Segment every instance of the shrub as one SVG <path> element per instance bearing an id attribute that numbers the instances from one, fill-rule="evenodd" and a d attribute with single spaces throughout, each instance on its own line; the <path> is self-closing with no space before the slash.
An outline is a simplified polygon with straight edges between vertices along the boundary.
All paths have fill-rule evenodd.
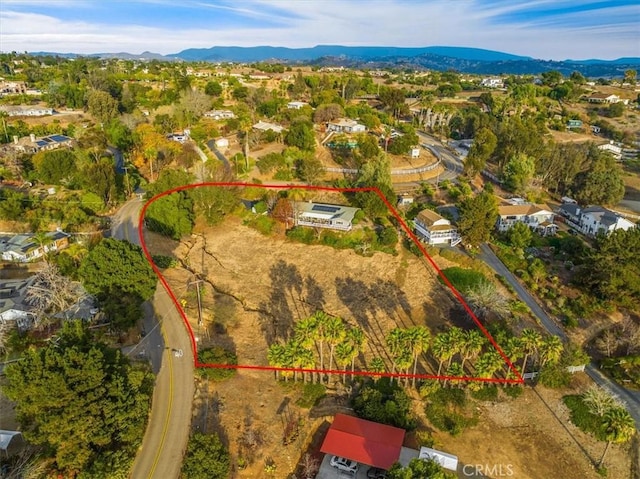
<path id="1" fill-rule="evenodd" d="M 218 365 L 237 365 L 237 358 L 236 354 L 219 346 L 214 346 L 214 347 L 204 349 L 198 352 L 198 359 L 200 363 Z M 236 368 L 216 367 L 200 367 L 196 369 L 196 373 L 202 378 L 214 380 L 222 380 L 232 377 L 236 372 Z"/>
<path id="2" fill-rule="evenodd" d="M 354 410 L 358 416 L 368 420 L 382 423 L 409 430 L 414 430 L 417 424 L 415 419 L 411 413 L 411 400 L 400 386 L 394 381 L 387 377 L 383 377 L 376 381 L 365 384 L 353 401 Z"/>
<path id="3" fill-rule="evenodd" d="M 483 282 L 487 281 L 485 275 L 480 272 L 474 270 L 457 267 L 452 267 L 442 270 L 445 276 L 453 285 L 458 291 L 462 292 L 474 289 Z M 442 280 L 439 276 L 439 280 L 442 281 Z"/>
<path id="4" fill-rule="evenodd" d="M 299 227 L 297 226 L 287 231 L 286 235 L 289 239 L 307 244 L 312 244 L 315 240 L 314 231 L 309 228 Z"/>
<path id="5" fill-rule="evenodd" d="M 592 434 L 599 440 L 604 441 L 606 440 L 605 433 L 602 427 L 602 421 L 600 417 L 590 412 L 589 407 L 585 404 L 581 395 L 568 395 L 563 397 L 563 401 L 570 411 L 570 416 L 571 422 L 583 431 Z"/>
<path id="6" fill-rule="evenodd" d="M 264 235 L 267 236 L 271 235 L 276 225 L 276 221 L 268 216 L 258 216 L 251 221 L 250 221 L 249 225 Z"/>
<path id="7" fill-rule="evenodd" d="M 508 386 L 502 389 L 502 390 L 507 396 L 512 398 L 514 399 L 519 397 L 523 394 L 524 390 L 525 389 L 521 386 Z"/>
<path id="8" fill-rule="evenodd" d="M 571 379 L 571 374 L 567 371 L 565 366 L 557 364 L 559 365 L 548 365 L 543 368 L 537 378 L 539 383 L 550 388 L 559 388 L 568 386 Z"/>
<path id="9" fill-rule="evenodd" d="M 427 417 L 434 426 L 439 429 L 448 432 L 454 436 L 458 435 L 467 427 L 476 423 L 476 419 L 472 417 L 468 417 L 464 415 L 465 407 L 467 403 L 465 390 L 456 388 L 440 388 L 428 396 L 426 400 L 425 412 Z"/>
<path id="10" fill-rule="evenodd" d="M 496 401 L 498 396 L 498 388 L 495 384 L 490 386 L 486 386 L 479 389 L 471 392 L 471 396 L 475 399 L 482 401 Z"/>
<path id="11" fill-rule="evenodd" d="M 163 255 L 152 255 L 152 259 L 156 266 L 162 269 L 164 269 L 177 266 L 178 262 L 177 259 L 171 256 Z"/>
<path id="12" fill-rule="evenodd" d="M 304 408 L 310 408 L 314 406 L 319 399 L 323 398 L 326 394 L 326 389 L 325 385 L 316 383 L 316 384 L 308 383 L 303 386 L 302 395 L 296 402 L 297 405 Z"/>

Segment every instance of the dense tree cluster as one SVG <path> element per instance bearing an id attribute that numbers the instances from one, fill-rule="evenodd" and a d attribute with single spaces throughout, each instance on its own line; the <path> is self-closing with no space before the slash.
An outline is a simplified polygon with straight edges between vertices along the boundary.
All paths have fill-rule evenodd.
<path id="1" fill-rule="evenodd" d="M 5 371 L 8 383 L 3 392 L 14 401 L 23 433 L 31 443 L 44 446 L 43 453 L 54 459 L 53 468 L 66 475 L 81 478 L 101 478 L 126 477 L 142 438 L 151 396 L 153 381 L 151 374 L 132 367 L 120 353 L 95 340 L 82 322 L 67 322 L 54 341 L 44 348 L 27 351 L 21 361 L 8 366 Z"/>

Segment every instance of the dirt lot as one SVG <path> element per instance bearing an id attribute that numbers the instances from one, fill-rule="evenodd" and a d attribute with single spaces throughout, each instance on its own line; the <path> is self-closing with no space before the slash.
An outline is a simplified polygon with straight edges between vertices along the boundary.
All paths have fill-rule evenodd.
<path id="1" fill-rule="evenodd" d="M 439 432 L 435 432 L 436 447 L 457 455 L 462 463 L 472 465 L 502 465 L 502 475 L 492 473 L 491 477 L 511 477 L 521 479 L 534 479 L 560 477 L 564 479 L 595 479 L 599 477 L 593 465 L 598 462 L 607 444 L 595 440 L 570 423 L 568 410 L 562 401 L 562 396 L 586 389 L 590 383 L 589 378 L 579 373 L 574 379 L 575 390 L 550 390 L 542 387 L 526 388 L 523 395 L 515 400 L 506 399 L 498 402 L 481 403 L 478 409 L 480 420 L 478 425 L 455 437 Z M 610 478 L 632 478 L 630 453 L 631 445 L 619 446 L 612 445 L 605 461 Z"/>
<path id="2" fill-rule="evenodd" d="M 415 257 L 378 254 L 371 258 L 363 258 L 350 251 L 338 251 L 324 246 L 308 246 L 265 237 L 234 219 L 178 245 L 165 241 L 151 241 L 166 252 L 174 249 L 187 268 L 168 270 L 167 275 L 178 297 L 188 302 L 187 312 L 202 344 L 219 343 L 236 350 L 241 364 L 266 364 L 267 343 L 285 337 L 295 321 L 319 308 L 363 326 L 369 339 L 370 350 L 360 359 L 364 365 L 374 355 L 383 353 L 375 346 L 393 325 L 428 324 L 434 333 L 456 319 L 452 302 L 435 281 L 433 274 Z M 193 428 L 220 433 L 233 454 L 234 478 L 287 477 L 307 450 L 316 451 L 332 414 L 346 411 L 348 390 L 335 378 L 329 390 L 332 396 L 309 411 L 295 404 L 302 392 L 290 383 L 276 383 L 271 372 L 240 370 L 234 378 L 220 383 L 197 382 Z M 436 447 L 457 455 L 465 465 L 502 465 L 505 477 L 537 479 L 558 476 L 568 479 L 598 478 L 592 464 L 599 459 L 606 444 L 595 441 L 570 424 L 567 411 L 561 400 L 562 395 L 584 390 L 590 381 L 579 375 L 574 378 L 575 389 L 558 392 L 541 388 L 527 389 L 519 399 L 477 404 L 479 423 L 456 437 L 432 430 Z M 631 477 L 630 446 L 612 446 L 606 461 L 611 479 Z M 205 321 L 209 328 L 197 329 L 194 289 L 186 285 L 193 279 L 193 272 L 204 273 L 208 281 L 204 290 Z M 291 444 L 283 445 L 285 425 L 299 418 L 301 426 L 299 435 Z M 431 429 L 423 415 L 423 406 L 416 400 L 416 410 L 427 430 Z M 275 477 L 264 470 L 267 463 L 275 464 Z"/>

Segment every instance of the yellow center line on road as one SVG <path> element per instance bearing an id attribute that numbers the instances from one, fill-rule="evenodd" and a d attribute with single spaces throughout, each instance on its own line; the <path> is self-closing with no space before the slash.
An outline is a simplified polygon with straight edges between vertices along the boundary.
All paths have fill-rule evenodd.
<path id="1" fill-rule="evenodd" d="M 164 445 L 168 429 L 169 421 L 171 414 L 172 405 L 173 399 L 173 372 L 172 355 L 170 350 L 169 353 L 169 372 L 170 376 L 169 381 L 169 401 L 163 429 L 161 441 L 159 446 L 151 469 L 149 473 L 148 478 L 152 478 L 154 474 L 158 464 Z M 162 331 L 162 336 L 166 337 L 163 330 Z"/>

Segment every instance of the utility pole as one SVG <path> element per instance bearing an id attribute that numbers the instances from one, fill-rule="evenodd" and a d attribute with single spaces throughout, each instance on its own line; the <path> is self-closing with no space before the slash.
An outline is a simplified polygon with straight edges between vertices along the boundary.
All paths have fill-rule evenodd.
<path id="1" fill-rule="evenodd" d="M 200 292 L 200 284 L 205 281 L 198 279 L 195 280 L 188 283 L 188 286 L 195 284 L 196 286 L 196 290 L 198 306 L 198 326 L 201 326 L 202 322 L 202 306 Z"/>

